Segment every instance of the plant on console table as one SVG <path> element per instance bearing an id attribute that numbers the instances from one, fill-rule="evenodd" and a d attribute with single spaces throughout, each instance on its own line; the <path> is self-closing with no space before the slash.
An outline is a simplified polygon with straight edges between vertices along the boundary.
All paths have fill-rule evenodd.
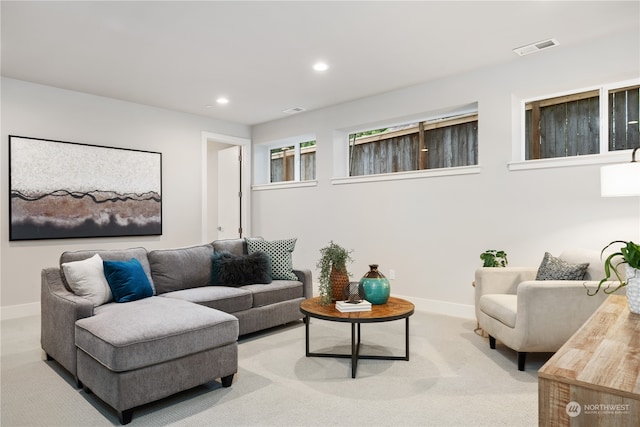
<path id="1" fill-rule="evenodd" d="M 505 251 L 499 250 L 487 250 L 481 254 L 480 258 L 483 262 L 483 267 L 506 267 L 508 264 L 507 255 Z"/>
<path id="2" fill-rule="evenodd" d="M 330 240 L 329 245 L 320 249 L 321 257 L 318 261 L 316 267 L 320 269 L 319 278 L 319 289 L 321 304 L 326 305 L 342 297 L 344 287 L 349 285 L 349 274 L 346 268 L 346 264 L 353 261 L 351 257 L 352 250 L 348 250 Z"/>
<path id="3" fill-rule="evenodd" d="M 605 277 L 599 282 L 598 286 L 593 293 L 587 292 L 590 296 L 596 295 L 601 288 L 607 294 L 613 293 L 626 286 L 626 292 L 629 309 L 632 313 L 640 314 L 640 245 L 636 244 L 631 241 L 626 241 L 618 240 L 610 243 L 602 249 L 601 255 L 611 246 L 615 244 L 620 244 L 624 245 L 618 251 L 611 254 L 606 258 L 604 263 Z M 619 284 L 609 291 L 612 285 L 602 288 L 603 284 L 611 278 L 612 272 Z M 625 264 L 626 277 L 624 279 L 617 268 Z"/>

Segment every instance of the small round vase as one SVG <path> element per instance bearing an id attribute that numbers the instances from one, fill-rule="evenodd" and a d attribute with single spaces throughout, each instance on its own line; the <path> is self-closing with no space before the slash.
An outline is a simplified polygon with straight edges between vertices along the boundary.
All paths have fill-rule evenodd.
<path id="1" fill-rule="evenodd" d="M 349 277 L 346 269 L 335 268 L 332 266 L 330 273 L 330 280 L 332 295 L 332 302 L 339 300 L 343 297 L 344 289 L 346 287 L 349 285 Z"/>
<path id="2" fill-rule="evenodd" d="M 379 305 L 387 303 L 390 293 L 390 285 L 388 279 L 378 271 L 378 264 L 370 264 L 370 271 L 365 274 L 359 282 L 360 294 L 373 305 Z"/>

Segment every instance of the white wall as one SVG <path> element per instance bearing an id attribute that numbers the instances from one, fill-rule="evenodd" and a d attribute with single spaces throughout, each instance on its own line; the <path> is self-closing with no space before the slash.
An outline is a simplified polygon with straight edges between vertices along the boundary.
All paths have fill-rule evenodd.
<path id="1" fill-rule="evenodd" d="M 518 144 L 520 116 L 518 100 L 640 77 L 639 41 L 636 33 L 612 34 L 582 46 L 561 46 L 521 58 L 500 67 L 481 70 L 255 126 L 252 130 L 254 147 L 298 134 L 315 134 L 317 142 L 317 186 L 253 192 L 253 232 L 266 238 L 298 237 L 294 256 L 296 265 L 314 268 L 321 247 L 333 240 L 354 251 L 355 262 L 349 269 L 357 280 L 368 270 L 367 263 L 378 263 L 383 274 L 394 268 L 398 278 L 392 282 L 392 293 L 412 297 L 426 306 L 454 314 L 472 316 L 474 270 L 481 265 L 478 254 L 487 249 L 503 249 L 509 254 L 510 265 L 538 265 L 546 250 L 557 256 L 565 249 L 574 247 L 598 250 L 613 239 L 640 240 L 640 198 L 601 198 L 599 192 L 599 164 L 534 170 L 509 171 L 506 164 L 512 160 L 513 144 Z M 334 148 L 332 139 L 337 131 L 475 102 L 479 104 L 479 174 L 353 184 L 332 185 Z"/>
<path id="2" fill-rule="evenodd" d="M 1 307 L 29 305 L 40 301 L 40 272 L 43 267 L 56 266 L 62 251 L 91 248 L 119 248 L 143 246 L 149 249 L 193 245 L 201 242 L 202 206 L 202 131 L 243 138 L 250 137 L 250 130 L 247 126 L 135 104 L 3 78 L 1 89 L 1 138 L 2 144 L 0 213 L 1 231 Z M 8 138 L 10 134 L 49 139 L 162 152 L 163 236 L 8 242 Z"/>
<path id="3" fill-rule="evenodd" d="M 392 282 L 393 294 L 408 296 L 454 314 L 472 314 L 473 291 L 471 285 L 474 269 L 480 265 L 479 254 L 486 249 L 505 249 L 512 265 L 538 265 L 545 250 L 557 254 L 572 246 L 597 250 L 613 239 L 640 240 L 640 200 L 632 198 L 602 199 L 599 194 L 599 165 L 520 171 L 507 170 L 519 130 L 518 99 L 532 97 L 640 77 L 640 48 L 637 34 L 612 34 L 583 46 L 560 46 L 493 69 L 486 69 L 255 126 L 251 131 L 254 142 L 263 143 L 303 134 L 315 134 L 318 143 L 317 166 L 318 186 L 252 192 L 252 234 L 272 238 L 299 237 L 294 257 L 296 265 L 314 269 L 319 249 L 331 239 L 355 251 L 352 270 L 355 280 L 367 271 L 367 263 L 380 263 L 382 272 L 395 269 L 398 278 Z M 0 223 L 0 305 L 5 308 L 31 306 L 39 301 L 40 269 L 57 265 L 60 253 L 65 250 L 143 246 L 149 249 L 190 245 L 202 240 L 202 131 L 249 139 L 250 130 L 246 126 L 3 78 L 1 82 Z M 154 237 L 55 240 L 8 242 L 8 171 L 7 150 L 9 134 L 163 152 L 163 235 Z M 346 129 L 430 112 L 477 101 L 479 106 L 480 174 L 368 183 L 334 185 L 334 135 Z"/>

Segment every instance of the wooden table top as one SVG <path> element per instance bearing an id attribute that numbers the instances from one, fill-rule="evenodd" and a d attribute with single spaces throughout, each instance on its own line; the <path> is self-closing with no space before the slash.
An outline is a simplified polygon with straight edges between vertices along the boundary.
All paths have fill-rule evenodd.
<path id="1" fill-rule="evenodd" d="M 640 315 L 630 313 L 625 296 L 611 295 L 585 323 L 538 372 L 539 377 L 554 380 L 629 397 L 636 399 L 640 399 Z"/>
<path id="2" fill-rule="evenodd" d="M 386 304 L 378 305 L 372 305 L 372 311 L 346 312 L 344 313 L 337 310 L 334 303 L 322 306 L 320 302 L 320 297 L 316 297 L 304 300 L 301 304 L 300 309 L 302 313 L 312 317 L 326 320 L 343 322 L 358 323 L 380 322 L 396 320 L 409 317 L 414 313 L 414 304 L 409 301 L 396 297 L 390 296 Z"/>

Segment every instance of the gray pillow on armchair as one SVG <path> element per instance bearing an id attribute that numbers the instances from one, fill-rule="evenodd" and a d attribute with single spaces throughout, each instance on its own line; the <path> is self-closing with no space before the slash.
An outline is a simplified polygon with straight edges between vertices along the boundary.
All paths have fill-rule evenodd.
<path id="1" fill-rule="evenodd" d="M 589 263 L 572 264 L 553 256 L 546 251 L 537 273 L 536 280 L 583 280 L 588 267 Z"/>

